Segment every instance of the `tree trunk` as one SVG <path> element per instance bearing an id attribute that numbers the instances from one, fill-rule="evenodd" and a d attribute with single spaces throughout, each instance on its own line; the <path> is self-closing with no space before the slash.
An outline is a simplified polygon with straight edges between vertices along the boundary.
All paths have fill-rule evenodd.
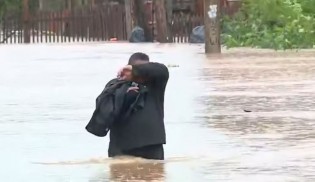
<path id="1" fill-rule="evenodd" d="M 170 24 L 172 20 L 173 10 L 173 1 L 170 0 L 166 0 L 166 4 L 167 14 L 168 23 Z"/>
<path id="2" fill-rule="evenodd" d="M 132 0 L 125 0 L 125 11 L 126 25 L 127 39 L 129 39 L 131 35 L 132 29 Z"/>
<path id="3" fill-rule="evenodd" d="M 43 1 L 45 0 L 39 0 L 39 9 L 41 12 L 44 8 L 44 2 Z"/>
<path id="4" fill-rule="evenodd" d="M 166 5 L 165 0 L 156 0 L 154 8 L 155 7 L 157 31 L 158 35 L 157 36 L 157 40 L 161 43 L 167 43 L 168 41 L 168 23 L 167 18 Z"/>
<path id="5" fill-rule="evenodd" d="M 152 30 L 149 26 L 148 16 L 146 16 L 145 9 L 144 0 L 135 0 L 135 7 L 134 5 L 135 10 L 134 11 L 136 19 L 136 25 L 141 26 L 139 27 L 143 28 L 146 41 L 148 42 L 152 42 L 154 41 L 153 39 Z"/>
<path id="6" fill-rule="evenodd" d="M 24 43 L 30 43 L 30 19 L 29 4 L 29 0 L 23 0 L 23 21 L 24 19 L 23 23 L 24 39 Z"/>
<path id="7" fill-rule="evenodd" d="M 173 1 L 166 0 L 166 7 L 167 11 L 166 15 L 167 19 L 167 27 L 168 35 L 167 33 L 168 37 L 168 42 L 173 42 L 173 36 L 171 26 L 172 28 L 173 12 Z"/>

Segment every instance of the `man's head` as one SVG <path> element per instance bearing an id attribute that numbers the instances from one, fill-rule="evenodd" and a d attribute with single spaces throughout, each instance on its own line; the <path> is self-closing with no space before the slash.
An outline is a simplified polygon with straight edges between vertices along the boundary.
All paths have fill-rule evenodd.
<path id="1" fill-rule="evenodd" d="M 129 59 L 128 64 L 131 65 L 141 64 L 148 63 L 149 61 L 149 56 L 147 54 L 139 52 L 132 54 L 130 58 Z"/>

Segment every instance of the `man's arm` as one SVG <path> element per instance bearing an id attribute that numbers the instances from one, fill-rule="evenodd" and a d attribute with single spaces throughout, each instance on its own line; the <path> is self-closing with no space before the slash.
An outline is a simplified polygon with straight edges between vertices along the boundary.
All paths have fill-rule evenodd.
<path id="1" fill-rule="evenodd" d="M 132 80 L 137 82 L 138 81 L 140 80 L 140 82 L 163 82 L 167 81 L 169 77 L 169 73 L 168 68 L 163 64 L 157 63 L 153 63 L 149 62 L 151 63 L 140 64 L 138 65 L 128 66 L 131 72 L 132 76 Z"/>

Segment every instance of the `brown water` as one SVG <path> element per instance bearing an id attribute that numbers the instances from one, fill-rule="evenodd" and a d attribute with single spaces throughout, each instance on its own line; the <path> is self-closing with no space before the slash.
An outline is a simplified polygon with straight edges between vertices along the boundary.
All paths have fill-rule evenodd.
<path id="1" fill-rule="evenodd" d="M 219 56 L 206 57 L 203 53 L 203 47 L 199 45 L 118 44 L 45 45 L 17 46 L 0 46 L 0 162 L 0 182 L 84 182 L 135 181 L 199 182 L 208 181 L 269 181 L 315 181 L 315 51 L 310 51 L 277 53 L 264 50 L 240 49 L 230 50 Z M 138 159 L 106 159 L 108 138 L 97 138 L 83 130 L 93 112 L 96 97 L 109 79 L 116 75 L 118 68 L 126 63 L 129 55 L 136 51 L 143 51 L 149 53 L 152 59 L 170 65 L 179 65 L 169 68 L 171 76 L 166 93 L 165 120 L 167 129 L 168 143 L 165 147 L 166 162 L 155 162 Z"/>

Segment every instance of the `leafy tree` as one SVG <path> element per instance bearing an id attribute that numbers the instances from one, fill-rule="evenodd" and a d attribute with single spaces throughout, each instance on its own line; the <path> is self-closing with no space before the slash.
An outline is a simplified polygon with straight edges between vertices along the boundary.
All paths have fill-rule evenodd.
<path id="1" fill-rule="evenodd" d="M 312 48 L 315 44 L 315 21 L 314 17 L 315 13 L 315 9 L 310 9 L 309 7 L 315 6 L 315 0 L 243 0 L 243 5 L 241 11 L 233 18 L 224 18 L 224 29 L 225 31 L 223 35 L 224 44 L 228 47 L 238 47 L 240 46 L 266 48 L 283 49 Z"/>

